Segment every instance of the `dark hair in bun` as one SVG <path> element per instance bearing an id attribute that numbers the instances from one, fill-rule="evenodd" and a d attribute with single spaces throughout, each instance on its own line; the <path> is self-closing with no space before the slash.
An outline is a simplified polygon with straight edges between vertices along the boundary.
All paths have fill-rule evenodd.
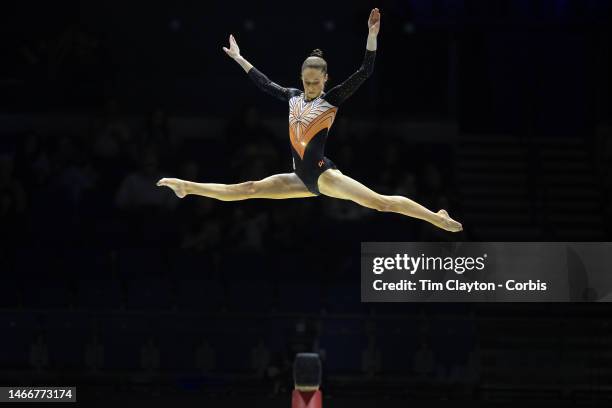
<path id="1" fill-rule="evenodd" d="M 311 68 L 320 69 L 323 73 L 327 73 L 327 64 L 323 57 L 323 51 L 319 49 L 314 49 L 306 59 L 303 63 L 302 67 L 302 71 L 307 68 Z"/>

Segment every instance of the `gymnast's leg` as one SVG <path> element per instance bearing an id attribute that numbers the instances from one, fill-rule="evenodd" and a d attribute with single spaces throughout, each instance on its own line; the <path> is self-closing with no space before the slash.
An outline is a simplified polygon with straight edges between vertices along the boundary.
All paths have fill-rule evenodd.
<path id="1" fill-rule="evenodd" d="M 172 189 L 180 199 L 190 194 L 213 198 L 224 201 L 232 201 L 259 198 L 278 199 L 311 197 L 315 195 L 309 191 L 295 173 L 284 173 L 270 176 L 258 181 L 251 181 L 235 184 L 199 183 L 173 178 L 162 178 L 157 182 L 157 186 L 166 186 Z"/>
<path id="2" fill-rule="evenodd" d="M 441 210 L 435 213 L 422 206 L 414 201 L 402 196 L 388 196 L 379 194 L 353 179 L 343 174 L 338 169 L 329 169 L 322 173 L 318 180 L 318 186 L 321 193 L 328 196 L 353 201 L 363 206 L 381 211 L 398 213 L 430 222 L 438 227 L 449 231 L 456 232 L 462 230 L 462 225 L 458 222 L 450 218 L 448 214 L 445 210 Z"/>

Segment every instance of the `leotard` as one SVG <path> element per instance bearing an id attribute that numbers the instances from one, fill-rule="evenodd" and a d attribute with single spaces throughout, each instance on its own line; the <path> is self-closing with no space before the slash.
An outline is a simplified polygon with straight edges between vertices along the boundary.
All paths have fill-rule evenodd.
<path id="1" fill-rule="evenodd" d="M 373 71 L 376 51 L 366 50 L 363 62 L 360 68 L 342 83 L 323 93 L 318 97 L 310 100 L 306 99 L 304 93 L 299 89 L 283 87 L 273 82 L 265 75 L 254 67 L 249 70 L 248 75 L 260 89 L 289 104 L 289 132 L 293 162 L 293 170 L 310 192 L 316 195 L 320 194 L 318 187 L 318 179 L 321 174 L 328 169 L 337 167 L 331 160 L 324 156 L 324 150 L 328 135 L 340 105 L 357 90 L 362 83 L 370 76 Z"/>

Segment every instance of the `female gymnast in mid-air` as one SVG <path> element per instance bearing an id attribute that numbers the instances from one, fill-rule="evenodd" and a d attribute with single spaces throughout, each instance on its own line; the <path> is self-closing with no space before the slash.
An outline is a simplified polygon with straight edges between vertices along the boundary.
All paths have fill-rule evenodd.
<path id="1" fill-rule="evenodd" d="M 232 34 L 229 38 L 229 49 L 223 46 L 223 51 L 237 62 L 260 89 L 289 104 L 289 131 L 293 161 L 293 173 L 278 174 L 256 181 L 249 181 L 237 184 L 197 183 L 174 178 L 161 178 L 156 185 L 170 187 L 179 198 L 192 194 L 228 201 L 257 198 L 280 199 L 310 197 L 322 194 L 341 199 L 353 201 L 363 206 L 380 211 L 398 213 L 427 221 L 442 229 L 455 232 L 462 230 L 462 224 L 452 219 L 443 208 L 435 213 L 406 197 L 381 195 L 341 172 L 324 154 L 325 143 L 339 106 L 372 74 L 377 46 L 377 37 L 380 27 L 380 11 L 375 7 L 371 12 L 368 21 L 369 30 L 364 61 L 358 70 L 342 83 L 324 92 L 325 84 L 328 78 L 327 65 L 320 50 L 316 50 L 302 63 L 301 76 L 304 90 L 282 87 L 270 80 L 240 55 L 240 49 Z"/>

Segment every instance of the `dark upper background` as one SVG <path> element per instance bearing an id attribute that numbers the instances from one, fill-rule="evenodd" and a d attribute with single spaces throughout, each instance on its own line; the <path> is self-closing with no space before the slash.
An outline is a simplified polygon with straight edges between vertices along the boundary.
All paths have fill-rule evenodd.
<path id="1" fill-rule="evenodd" d="M 573 335 L 562 316 L 572 316 L 583 334 L 606 333 L 603 308 L 562 305 L 551 308 L 494 306 L 370 305 L 359 304 L 358 259 L 362 241 L 606 241 L 612 232 L 612 169 L 610 2 L 569 0 L 527 1 L 403 1 L 315 3 L 303 7 L 289 2 L 243 2 L 127 4 L 116 1 L 62 4 L 21 2 L 2 13 L 2 63 L 0 67 L 0 224 L 6 241 L 0 252 L 4 283 L 1 297 L 5 383 L 65 382 L 113 387 L 141 382 L 155 388 L 223 392 L 228 388 L 256 393 L 283 392 L 286 364 L 298 350 L 326 350 L 327 391 L 348 395 L 363 387 L 402 396 L 432 387 L 431 397 L 460 383 L 472 398 L 484 398 L 481 390 L 507 384 L 521 357 L 525 359 L 524 374 L 535 387 L 560 383 L 593 387 L 608 377 L 589 377 L 590 370 L 603 365 L 581 349 L 572 355 Z M 435 210 L 445 208 L 465 226 L 462 234 L 450 234 L 401 215 L 379 213 L 325 197 L 300 200 L 225 202 L 193 197 L 180 200 L 154 184 L 160 177 L 177 177 L 205 182 L 241 182 L 291 170 L 285 106 L 256 89 L 241 69 L 221 49 L 233 32 L 244 57 L 279 84 L 300 88 L 299 67 L 312 48 L 322 48 L 329 65 L 330 88 L 358 69 L 365 46 L 370 8 L 381 8 L 382 22 L 374 74 L 341 108 L 328 140 L 327 154 L 346 173 L 384 194 L 403 194 Z M 520 341 L 553 345 L 523 353 Z M 554 391 L 583 395 L 578 387 Z M 456 336 L 451 349 L 444 340 Z"/>

